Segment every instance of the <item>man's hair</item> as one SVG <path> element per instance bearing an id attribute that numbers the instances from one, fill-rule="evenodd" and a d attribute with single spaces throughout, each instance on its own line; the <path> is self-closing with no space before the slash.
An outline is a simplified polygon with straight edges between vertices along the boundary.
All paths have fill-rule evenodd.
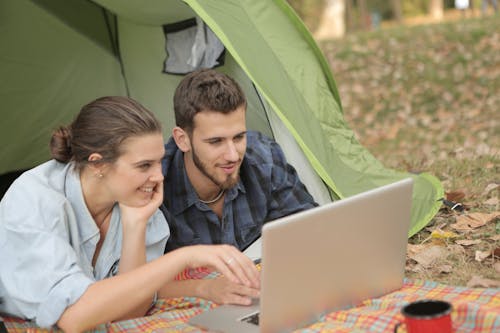
<path id="1" fill-rule="evenodd" d="M 193 72 L 185 76 L 176 89 L 174 97 L 174 106 L 176 125 L 187 131 L 191 134 L 194 126 L 194 117 L 198 112 L 205 111 L 212 111 L 224 113 L 229 113 L 234 111 L 241 106 L 246 107 L 246 99 L 243 91 L 236 81 L 226 75 L 211 69 L 202 69 Z"/>

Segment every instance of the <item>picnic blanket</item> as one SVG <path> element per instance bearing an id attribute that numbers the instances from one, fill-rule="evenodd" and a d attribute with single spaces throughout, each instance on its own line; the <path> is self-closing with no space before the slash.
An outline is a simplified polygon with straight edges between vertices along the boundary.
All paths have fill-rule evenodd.
<path id="1" fill-rule="evenodd" d="M 404 318 L 400 313 L 402 307 L 410 302 L 423 299 L 438 299 L 448 301 L 453 305 L 452 320 L 456 333 L 500 332 L 500 288 L 472 288 L 451 286 L 430 281 L 404 279 L 403 288 L 378 298 L 369 299 L 354 307 L 345 310 L 332 312 L 324 316 L 316 323 L 308 327 L 295 331 L 306 333 L 326 332 L 339 333 L 355 332 L 360 333 L 372 333 L 393 332 L 394 326 Z M 90 332 L 100 333 L 109 332 L 157 332 L 201 332 L 198 328 L 188 325 L 187 320 L 193 316 L 217 305 L 213 303 L 199 298 L 185 297 L 179 298 L 158 300 L 145 317 L 100 325 Z M 33 332 L 59 332 L 55 329 L 41 329 L 29 322 L 4 316 L 5 325 L 10 333 Z M 183 272 L 176 278 L 181 279 L 189 279 L 214 278 L 218 274 L 202 269 Z"/>

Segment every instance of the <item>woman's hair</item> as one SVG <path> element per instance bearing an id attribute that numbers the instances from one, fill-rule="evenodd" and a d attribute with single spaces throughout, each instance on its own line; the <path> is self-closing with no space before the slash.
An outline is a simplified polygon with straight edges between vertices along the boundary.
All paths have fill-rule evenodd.
<path id="1" fill-rule="evenodd" d="M 176 89 L 174 96 L 174 109 L 176 125 L 190 132 L 193 130 L 194 122 L 194 116 L 199 112 L 206 110 L 224 113 L 229 113 L 234 111 L 241 106 L 246 106 L 246 99 L 243 91 L 236 81 L 230 77 L 224 74 L 211 69 L 202 69 L 193 72 L 185 76 Z"/>
<path id="2" fill-rule="evenodd" d="M 98 162 L 114 162 L 123 153 L 120 149 L 123 141 L 131 137 L 157 133 L 161 133 L 161 124 L 154 115 L 139 103 L 128 97 L 113 96 L 100 98 L 84 106 L 74 120 L 69 126 L 62 126 L 54 131 L 50 143 L 51 156 L 59 162 L 67 163 L 73 161 L 77 170 L 81 170 L 85 165 L 89 163 L 88 158 L 93 153 L 99 153 L 103 158 Z"/>

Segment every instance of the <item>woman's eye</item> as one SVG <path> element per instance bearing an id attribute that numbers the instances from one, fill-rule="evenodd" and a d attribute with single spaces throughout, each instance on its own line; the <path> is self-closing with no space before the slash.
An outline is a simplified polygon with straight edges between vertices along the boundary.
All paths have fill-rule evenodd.
<path id="1" fill-rule="evenodd" d="M 139 168 L 144 170 L 149 168 L 151 165 L 150 163 L 144 163 L 146 164 L 141 164 L 139 167 Z"/>

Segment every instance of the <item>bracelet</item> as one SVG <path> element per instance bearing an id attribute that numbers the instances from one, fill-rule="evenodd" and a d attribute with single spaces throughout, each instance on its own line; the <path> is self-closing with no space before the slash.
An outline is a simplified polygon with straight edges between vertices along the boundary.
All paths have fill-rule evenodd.
<path id="1" fill-rule="evenodd" d="M 153 298 L 151 305 L 152 306 L 154 306 L 158 298 L 158 292 L 155 292 Z"/>

